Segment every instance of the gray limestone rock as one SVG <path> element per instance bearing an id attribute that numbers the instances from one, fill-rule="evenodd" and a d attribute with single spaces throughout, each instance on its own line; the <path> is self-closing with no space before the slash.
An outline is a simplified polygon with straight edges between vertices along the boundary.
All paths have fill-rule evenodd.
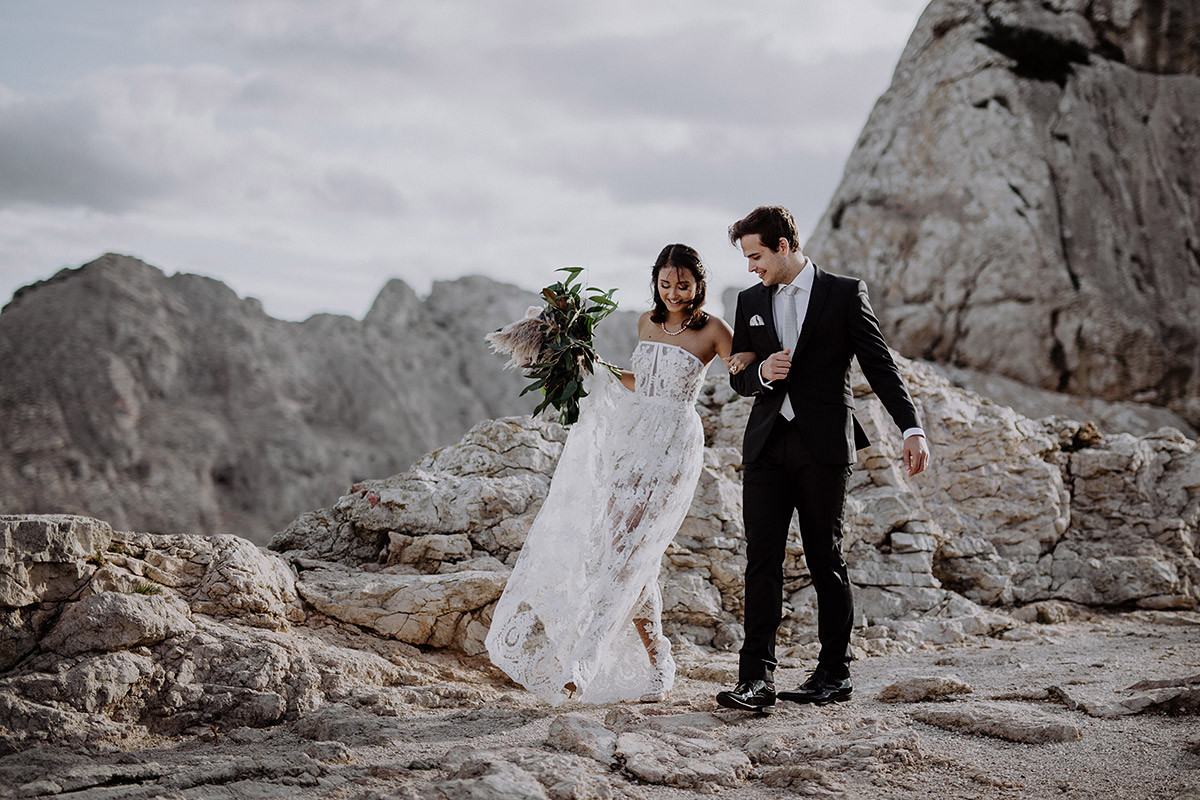
<path id="1" fill-rule="evenodd" d="M 481 633 L 485 635 L 486 623 L 480 621 L 489 605 L 499 598 L 508 575 L 491 571 L 464 571 L 445 574 L 419 574 L 353 573 L 341 570 L 315 569 L 304 572 L 298 586 L 300 594 L 317 609 L 329 616 L 371 629 L 411 644 L 444 647 L 456 645 L 472 656 L 484 652 Z"/>
<path id="2" fill-rule="evenodd" d="M 30 516 L 0 518 L 7 546 L 1 554 L 10 580 L 3 602 L 21 605 L 0 607 L 6 621 L 0 674 L 0 755 L 44 742 L 67 744 L 113 742 L 142 736 L 277 724 L 365 686 L 409 685 L 395 694 L 396 703 L 429 706 L 483 701 L 485 692 L 436 686 L 438 676 L 403 667 L 402 644 L 357 633 L 351 649 L 312 631 L 297 633 L 294 624 L 328 625 L 328 618 L 302 605 L 291 570 L 281 558 L 236 537 L 114 533 L 107 524 L 83 518 Z M 462 629 L 477 636 L 487 617 Z"/>
<path id="3" fill-rule="evenodd" d="M 1134 602 L 1150 607 L 1192 607 L 1200 596 L 1200 563 L 1193 545 L 1200 509 L 1194 501 L 1200 482 L 1200 453 L 1195 442 L 1169 430 L 1142 437 L 1104 435 L 1093 426 L 1060 418 L 1035 421 L 955 387 L 934 370 L 900 358 L 900 366 L 925 418 L 936 461 L 932 469 L 912 480 L 899 469 L 901 442 L 861 374 L 852 376 L 859 416 L 873 441 L 851 476 L 844 540 L 860 623 L 872 632 L 854 642 L 871 653 L 928 643 L 950 644 L 972 636 L 999 635 L 1018 622 L 985 608 L 1060 601 L 1097 606 Z M 378 586 L 385 595 L 404 583 L 446 581 L 450 575 L 491 572 L 499 587 L 547 491 L 565 431 L 556 424 L 522 417 L 481 422 L 457 444 L 431 453 L 407 473 L 363 483 L 333 507 L 306 517 L 273 542 L 299 570 L 302 588 L 333 557 L 349 570 L 339 582 Z M 745 546 L 742 524 L 738 449 L 721 444 L 719 421 L 750 402 L 730 395 L 715 376 L 706 383 L 696 409 L 713 432 L 690 512 L 663 558 L 664 623 L 670 636 L 704 645 L 731 646 L 740 627 Z M 412 622 L 415 643 L 438 642 L 480 653 L 490 609 L 464 595 L 441 610 L 441 624 Z M 799 536 L 792 536 L 785 563 L 787 602 L 780 646 L 811 642 L 816 622 L 815 596 L 808 583 Z M 350 621 L 388 618 L 387 631 L 400 631 L 376 601 L 330 603 L 319 590 L 308 598 L 328 613 Z"/>
<path id="4" fill-rule="evenodd" d="M 196 627 L 190 618 L 190 612 L 186 604 L 173 597 L 103 592 L 66 605 L 55 625 L 41 641 L 42 647 L 67 657 L 91 651 L 110 651 L 142 645 L 155 644 L 169 638 L 196 631 Z"/>
<path id="5" fill-rule="evenodd" d="M 936 676 L 917 676 L 890 684 L 880 691 L 876 697 L 880 702 L 895 703 L 913 703 L 934 700 L 944 700 L 955 696 L 973 692 L 972 688 L 957 677 L 949 675 L 938 675 Z"/>
<path id="6" fill-rule="evenodd" d="M 1136 436 L 1152 434 L 1163 428 L 1175 428 L 1194 440 L 1200 435 L 1200 429 L 1169 408 L 1151 403 L 1126 400 L 1108 401 L 1100 398 L 1036 388 L 999 374 L 944 363 L 930 362 L 933 367 L 957 386 L 974 392 L 1015 410 L 1024 416 L 1036 419 L 1055 417 L 1092 421 L 1102 430 L 1112 433 L 1130 433 Z"/>
<path id="7" fill-rule="evenodd" d="M 1079 710 L 1091 716 L 1102 718 L 1113 718 L 1141 714 L 1162 714 L 1177 716 L 1200 714 L 1200 674 L 1188 677 L 1139 681 L 1118 694 L 1087 691 L 1088 687 L 1056 686 L 1050 688 L 1051 695 L 1072 710 Z"/>
<path id="8" fill-rule="evenodd" d="M 306 748 L 304 753 L 314 760 L 329 763 L 346 763 L 354 760 L 353 752 L 344 744 L 338 741 L 318 741 Z"/>
<path id="9" fill-rule="evenodd" d="M 806 797 L 844 797 L 844 785 L 836 776 L 827 771 L 803 765 L 790 765 L 764 770 L 762 776 L 762 782 L 764 786 L 777 789 L 786 789 L 799 792 Z"/>
<path id="10" fill-rule="evenodd" d="M 67 744 L 276 725 L 307 716 L 313 741 L 338 740 L 349 707 L 357 729 L 382 742 L 401 733 L 406 709 L 480 708 L 499 692 L 490 685 L 467 687 L 434 668 L 417 668 L 412 644 L 481 656 L 492 607 L 547 489 L 567 432 L 555 422 L 514 416 L 479 424 L 458 443 L 432 452 L 406 473 L 359 483 L 332 508 L 307 514 L 264 551 L 237 537 L 118 533 L 92 519 L 56 517 L 1 517 L 5 672 L 0 673 L 1 754 L 47 741 Z M 1159 608 L 1194 607 L 1200 595 L 1200 565 L 1195 548 L 1200 509 L 1200 448 L 1177 431 L 1111 436 L 1068 418 L 1032 420 L 954 386 L 930 368 L 900 358 L 901 368 L 924 417 L 936 460 L 931 470 L 912 480 L 899 467 L 899 437 L 860 374 L 852 377 L 859 415 L 873 441 L 853 470 L 844 544 L 856 586 L 857 629 L 852 644 L 865 655 L 897 653 L 985 636 L 1039 640 L 1045 631 L 988 608 L 997 604 L 1028 604 L 1020 619 L 1053 623 L 1079 617 L 1080 609 L 1130 603 Z M 738 448 L 726 443 L 720 421 L 743 414 L 750 402 L 731 396 L 714 376 L 705 386 L 696 409 L 710 434 L 702 474 L 687 518 L 663 558 L 664 624 L 675 643 L 682 677 L 730 682 L 736 674 L 735 658 L 703 648 L 735 646 L 741 617 L 744 556 Z M 560 717 L 547 738 L 559 758 L 621 765 L 624 776 L 670 786 L 737 785 L 746 777 L 745 752 L 715 740 L 721 721 L 702 711 L 661 718 L 622 709 L 601 727 Z M 787 601 L 779 645 L 783 657 L 798 664 L 815 657 L 816 608 L 798 537 L 792 537 L 785 562 Z M 1034 741 L 1071 732 L 1004 706 L 954 703 L 921 718 L 937 724 Z M 828 746 L 784 741 L 781 751 L 853 765 L 852 751 L 901 762 L 918 757 L 916 743 L 897 731 L 864 727 Z M 1195 688 L 1149 687 L 1131 696 L 1083 699 L 1096 710 L 1191 710 Z M 543 792 L 553 797 L 612 788 L 592 773 L 569 786 L 541 779 L 552 767 L 548 761 L 521 761 Z M 451 778 L 454 791 L 471 792 L 487 774 Z M 798 778 L 785 770 L 772 777 L 783 785 Z"/>
<path id="11" fill-rule="evenodd" d="M 555 718 L 551 721 L 546 741 L 550 747 L 590 758 L 608 766 L 612 763 L 617 741 L 617 735 L 607 728 L 584 717 L 574 714 L 567 714 Z"/>
<path id="12" fill-rule="evenodd" d="M 866 278 L 887 340 L 903 354 L 1007 376 L 1029 386 L 1110 400 L 1148 401 L 1171 408 L 1196 428 L 1200 422 L 1200 210 L 1194 176 L 1200 156 L 1200 11 L 1192 0 L 1160 2 L 1038 3 L 1031 0 L 936 0 L 926 8 L 898 64 L 890 87 L 877 103 L 846 165 L 843 179 L 805 250 L 825 268 Z"/>
<path id="13" fill-rule="evenodd" d="M 401 719 L 384 717 L 340 703 L 332 703 L 310 711 L 290 726 L 298 736 L 315 742 L 309 749 L 322 745 L 326 746 L 318 749 L 340 752 L 339 748 L 329 748 L 328 745 L 377 746 L 386 745 L 405 738 L 403 730 L 407 727 Z M 322 760 L 317 754 L 309 753 L 315 758 Z"/>
<path id="14" fill-rule="evenodd" d="M 841 773 L 877 769 L 879 764 L 912 765 L 921 762 L 920 736 L 909 726 L 901 726 L 872 717 L 852 717 L 829 726 L 821 725 L 817 732 L 757 735 L 747 740 L 744 750 L 757 764 L 771 766 L 807 765 Z M 788 776 L 787 771 L 773 774 Z"/>
<path id="15" fill-rule="evenodd" d="M 685 789 L 700 789 L 707 786 L 737 787 L 744 782 L 751 769 L 751 762 L 743 751 L 731 749 L 711 739 L 649 732 L 628 731 L 617 735 L 615 759 L 624 771 L 642 781 Z"/>
<path id="16" fill-rule="evenodd" d="M 423 800 L 549 800 L 545 790 L 535 777 L 519 767 L 502 758 L 485 754 L 466 760 L 450 779 L 433 784 L 422 793 Z"/>
<path id="17" fill-rule="evenodd" d="M 1058 715 L 1023 708 L 1013 704 L 987 703 L 953 704 L 948 707 L 921 707 L 909 712 L 914 719 L 950 731 L 983 735 L 1015 742 L 1034 744 L 1075 741 L 1082 738 L 1082 730 L 1077 724 Z"/>

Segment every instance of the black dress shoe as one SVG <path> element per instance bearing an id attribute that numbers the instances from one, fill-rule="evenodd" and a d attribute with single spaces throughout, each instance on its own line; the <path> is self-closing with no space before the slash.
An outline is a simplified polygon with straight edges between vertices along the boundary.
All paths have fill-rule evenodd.
<path id="1" fill-rule="evenodd" d="M 726 708 L 755 711 L 768 715 L 774 711 L 776 696 L 774 686 L 762 680 L 742 681 L 732 691 L 721 691 L 715 696 L 719 705 Z"/>
<path id="2" fill-rule="evenodd" d="M 825 668 L 817 667 L 797 690 L 779 692 L 778 699 L 801 703 L 809 703 L 820 705 L 850 700 L 853 690 L 852 683 L 848 674 L 836 676 Z"/>

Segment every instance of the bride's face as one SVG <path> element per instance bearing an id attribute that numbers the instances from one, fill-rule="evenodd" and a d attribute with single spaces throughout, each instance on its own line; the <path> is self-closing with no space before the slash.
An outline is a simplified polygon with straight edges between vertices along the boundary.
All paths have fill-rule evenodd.
<path id="1" fill-rule="evenodd" d="M 669 312 L 683 312 L 688 304 L 695 299 L 697 291 L 696 279 L 691 270 L 678 268 L 668 264 L 660 270 L 657 283 L 657 290 L 660 298 L 666 306 Z"/>

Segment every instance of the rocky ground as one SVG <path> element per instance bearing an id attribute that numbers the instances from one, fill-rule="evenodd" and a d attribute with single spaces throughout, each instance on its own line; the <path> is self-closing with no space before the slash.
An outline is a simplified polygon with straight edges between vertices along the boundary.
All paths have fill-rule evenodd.
<path id="1" fill-rule="evenodd" d="M 857 696 L 849 705 L 820 709 L 786 706 L 768 720 L 716 708 L 713 695 L 733 683 L 744 558 L 736 443 L 746 406 L 711 381 L 697 407 L 709 435 L 704 471 L 687 519 L 663 559 L 664 624 L 677 646 L 682 675 L 671 702 L 652 706 L 545 706 L 487 664 L 482 644 L 497 597 L 550 481 L 565 433 L 557 424 L 520 417 L 488 421 L 399 476 L 355 484 L 336 506 L 302 515 L 265 550 L 235 536 L 155 535 L 124 531 L 82 516 L 0 516 L 0 792 L 12 796 L 213 798 L 294 797 L 602 800 L 718 792 L 738 797 L 1200 797 L 1200 615 L 1197 611 L 1200 449 L 1177 431 L 1107 437 L 1092 426 L 1059 418 L 1035 421 L 956 389 L 930 371 L 902 362 L 938 448 L 937 468 L 914 482 L 897 473 L 898 454 L 870 391 L 858 391 L 859 414 L 876 440 L 852 478 L 846 544 L 857 602 Z M 815 615 L 800 548 L 789 549 L 780 684 L 795 685 L 815 658 Z"/>
<path id="2" fill-rule="evenodd" d="M 711 697 L 734 677 L 734 654 L 682 646 L 682 675 L 670 701 L 660 704 L 550 707 L 510 684 L 486 664 L 433 651 L 415 659 L 439 682 L 425 687 L 375 687 L 270 727 L 212 728 L 198 736 L 97 741 L 77 747 L 40 745 L 0 758 L 0 797 L 119 798 L 548 798 L 676 798 L 715 793 L 730 798 L 1200 798 L 1200 614 L 1185 611 L 1094 614 L 1062 605 L 1060 623 L 1018 625 L 999 638 L 978 637 L 952 645 L 925 645 L 911 652 L 862 656 L 855 665 L 856 695 L 850 703 L 817 708 L 785 703 L 769 718 L 720 709 Z M 784 653 L 780 686 L 797 683 L 811 655 L 805 645 Z"/>
<path id="3" fill-rule="evenodd" d="M 662 559 L 663 626 L 676 644 L 682 674 L 670 703 L 600 707 L 538 702 L 487 664 L 483 643 L 493 609 L 551 480 L 566 431 L 548 420 L 513 417 L 481 422 L 455 445 L 431 452 L 404 474 L 353 484 L 335 506 L 302 514 L 263 549 L 238 536 L 160 535 L 118 530 L 95 518 L 53 515 L 0 515 L 0 795 L 105 798 L 367 798 L 608 800 L 720 792 L 734 797 L 1147 798 L 1200 796 L 1200 445 L 1169 428 L 1136 437 L 1064 418 L 1030 419 L 955 387 L 928 368 L 900 360 L 935 447 L 935 468 L 911 480 L 899 470 L 898 441 L 869 387 L 854 379 L 858 415 L 874 441 L 853 471 L 844 542 L 856 599 L 857 696 L 846 706 L 818 709 L 787 706 L 767 720 L 718 709 L 711 698 L 734 681 L 745 557 L 737 441 L 749 408 L 719 380 L 709 380 L 696 407 L 706 432 L 705 465 L 687 518 Z M 798 538 L 787 551 L 781 686 L 795 686 L 816 657 L 814 602 Z"/>

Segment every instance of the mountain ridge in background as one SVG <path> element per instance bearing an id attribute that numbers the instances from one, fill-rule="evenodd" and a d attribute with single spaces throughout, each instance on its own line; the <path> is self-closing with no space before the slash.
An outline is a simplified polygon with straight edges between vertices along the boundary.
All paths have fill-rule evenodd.
<path id="1" fill-rule="evenodd" d="M 419 455 L 452 442 L 480 419 L 531 412 L 534 397 L 517 398 L 526 381 L 489 350 L 482 337 L 541 301 L 534 293 L 478 276 L 436 283 L 424 300 L 398 278 L 386 283 L 363 320 L 322 313 L 297 323 L 266 316 L 259 301 L 240 297 L 219 280 L 183 273 L 170 276 L 135 258 L 110 254 L 19 290 L 0 314 L 0 506 L 6 513 L 69 512 L 96 514 L 124 527 L 155 532 L 237 533 L 262 543 L 301 512 L 334 500 L 354 480 L 402 471 Z M 625 364 L 636 339 L 635 312 L 617 312 L 597 329 L 598 346 L 608 359 Z"/>

